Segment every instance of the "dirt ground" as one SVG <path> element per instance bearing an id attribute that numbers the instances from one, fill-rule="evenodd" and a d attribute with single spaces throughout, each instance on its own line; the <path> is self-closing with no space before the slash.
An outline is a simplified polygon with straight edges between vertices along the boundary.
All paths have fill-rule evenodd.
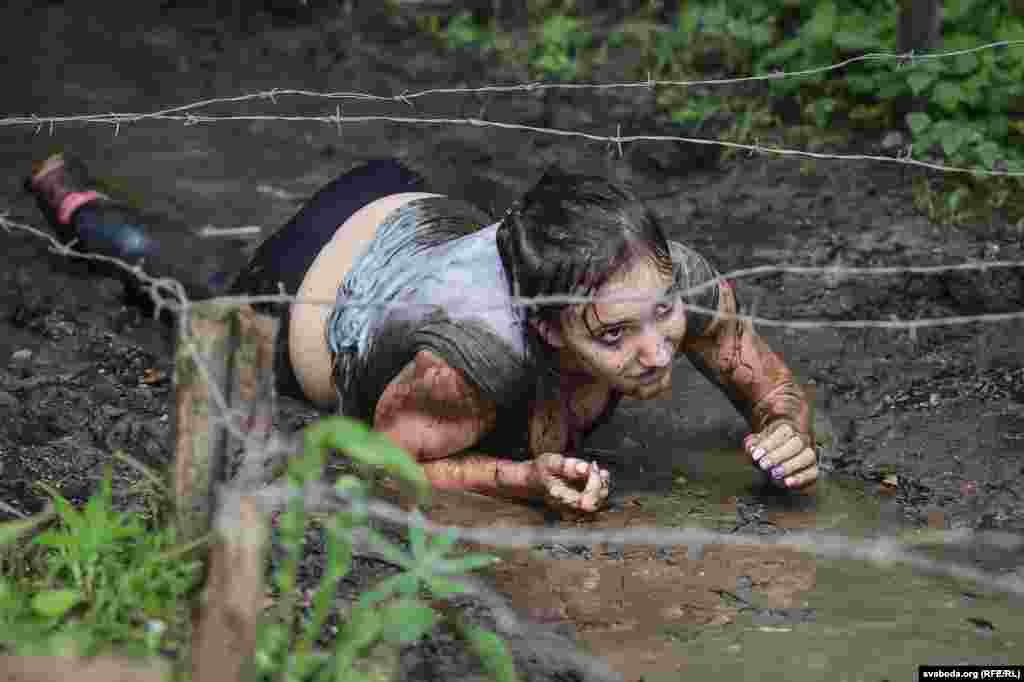
<path id="1" fill-rule="evenodd" d="M 363 159 L 394 155 L 427 172 L 438 187 L 499 213 L 553 161 L 568 168 L 607 173 L 632 184 L 666 222 L 671 237 L 690 242 L 725 270 L 764 264 L 882 266 L 1021 259 L 1024 244 L 1019 228 L 999 221 L 957 227 L 932 223 L 913 206 L 911 170 L 876 163 L 824 161 L 811 163 L 760 155 L 719 161 L 708 151 L 648 142 L 628 145 L 623 155 L 604 144 L 475 126 L 417 126 L 378 122 L 343 126 L 267 120 L 191 125 L 163 120 L 114 126 L 74 123 L 0 128 L 0 208 L 11 220 L 43 226 L 42 218 L 20 187 L 31 163 L 56 149 L 72 149 L 102 176 L 112 176 L 148 206 L 194 227 L 260 225 L 264 235 L 285 222 L 320 185 Z M 818 433 L 826 478 L 855 481 L 885 513 L 877 528 L 982 528 L 1024 532 L 1024 507 L 1018 485 L 1024 471 L 1024 322 L 1015 321 L 908 330 L 760 328 L 805 383 L 814 385 Z M 337 11 L 296 22 L 261 14 L 249 16 L 245 33 L 185 3 L 161 10 L 153 3 L 81 5 L 14 2 L 0 12 L 0 30 L 6 49 L 4 117 L 152 111 L 208 98 L 281 88 L 397 94 L 434 87 L 526 82 L 526 70 L 468 52 L 448 53 L 398 19 L 369 21 L 357 31 Z M 0 232 L 0 501 L 27 512 L 42 504 L 35 481 L 50 481 L 72 499 L 86 498 L 117 449 L 156 467 L 169 462 L 172 347 L 169 328 L 124 301 L 122 284 L 54 254 L 29 234 Z M 651 405 L 629 403 L 595 438 L 591 450 L 617 477 L 614 513 L 638 500 L 667 495 L 682 477 L 698 484 L 718 474 L 701 453 L 737 448 L 745 424 L 720 395 L 687 366 L 679 366 L 672 399 Z M 740 281 L 740 298 L 750 311 L 772 319 L 904 319 L 1023 310 L 1024 270 L 848 278 L 775 275 Z M 215 107 L 205 113 L 294 115 L 357 114 L 464 116 L 609 134 L 667 130 L 645 94 L 617 90 L 549 95 L 436 95 L 405 104 L 276 97 Z M 439 633 L 402 654 L 404 679 L 458 679 L 483 673 L 451 638 Z M 721 512 L 734 532 L 784 532 L 787 523 L 772 523 L 772 497 L 743 483 Z M 537 654 L 525 640 L 516 644 L 517 659 L 529 680 L 584 680 L 584 671 L 566 658 Z M 970 558 L 991 571 L 1023 571 L 1024 556 L 996 554 Z M 281 423 L 296 428 L 316 416 L 308 407 L 285 403 Z M 596 81 L 625 79 L 628 53 L 599 72 Z M 126 506 L 132 504 L 130 469 L 116 468 Z M 353 580 L 353 589 L 383 569 L 363 561 Z M 584 630 L 578 611 L 572 627 L 555 633 L 569 643 Z M 862 137 L 855 151 L 877 153 L 879 141 Z M 590 558 L 578 549 L 568 552 L 574 561 Z M 615 667 L 629 677 L 629 661 Z"/>

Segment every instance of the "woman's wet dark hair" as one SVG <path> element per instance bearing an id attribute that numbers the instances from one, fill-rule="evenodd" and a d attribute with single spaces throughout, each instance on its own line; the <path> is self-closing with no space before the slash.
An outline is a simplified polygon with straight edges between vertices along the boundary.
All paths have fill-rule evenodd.
<path id="1" fill-rule="evenodd" d="M 648 256 L 663 272 L 672 273 L 673 265 L 669 247 L 660 223 L 650 210 L 627 189 L 601 177 L 566 173 L 557 169 L 549 169 L 538 182 L 504 217 L 497 231 L 497 244 L 513 296 L 530 297 L 557 295 L 591 296 L 618 271 L 637 256 Z M 565 306 L 538 306 L 529 308 L 529 315 L 541 320 L 556 322 Z"/>
<path id="2" fill-rule="evenodd" d="M 670 249 L 660 223 L 650 210 L 627 189 L 600 177 L 567 173 L 550 168 L 542 177 L 503 218 L 496 234 L 497 247 L 508 278 L 510 293 L 518 298 L 560 295 L 591 296 L 624 266 L 638 256 L 650 258 L 659 269 L 670 275 L 674 270 Z M 542 393 L 557 391 L 557 368 L 545 342 L 531 324 L 525 324 L 524 336 Z M 561 325 L 561 313 L 569 306 L 563 305 L 527 306 L 525 317 Z"/>

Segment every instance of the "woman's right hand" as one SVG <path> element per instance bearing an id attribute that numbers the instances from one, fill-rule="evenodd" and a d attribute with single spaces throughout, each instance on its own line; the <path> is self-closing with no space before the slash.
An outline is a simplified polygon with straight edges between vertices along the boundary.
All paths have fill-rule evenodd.
<path id="1" fill-rule="evenodd" d="M 610 492 L 610 474 L 607 469 L 602 469 L 594 462 L 587 462 L 582 459 L 567 457 L 557 453 L 543 453 L 532 460 L 534 480 L 540 491 L 547 506 L 558 511 L 595 512 L 605 505 Z"/>

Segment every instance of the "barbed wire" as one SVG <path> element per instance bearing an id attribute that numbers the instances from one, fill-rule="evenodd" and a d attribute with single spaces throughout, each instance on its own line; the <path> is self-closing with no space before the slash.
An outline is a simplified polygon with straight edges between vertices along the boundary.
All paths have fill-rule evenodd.
<path id="1" fill-rule="evenodd" d="M 707 138 L 665 135 L 604 135 L 582 131 L 464 117 L 428 117 L 373 115 L 343 115 L 339 112 L 330 115 L 310 116 L 303 115 L 281 116 L 261 114 L 212 116 L 188 115 L 157 115 L 140 117 L 129 114 L 114 114 L 67 118 L 89 123 L 114 125 L 116 135 L 121 125 L 147 120 L 155 120 L 179 122 L 189 126 L 206 123 L 279 121 L 292 123 L 313 122 L 338 126 L 360 123 L 389 123 L 419 125 L 457 125 L 520 131 L 552 136 L 577 138 L 614 145 L 621 151 L 623 144 L 647 141 L 687 143 L 714 146 L 760 154 L 826 160 L 855 161 L 872 161 L 918 167 L 943 172 L 995 177 L 1024 177 L 1024 171 L 1016 171 L 963 167 L 912 158 L 909 150 L 896 156 L 828 153 Z"/>
<path id="2" fill-rule="evenodd" d="M 269 100 L 276 104 L 278 98 L 299 97 L 332 100 L 351 100 L 381 103 L 403 103 L 411 106 L 416 99 L 440 95 L 447 96 L 522 93 L 563 90 L 576 91 L 598 91 L 628 89 L 649 89 L 657 87 L 687 87 L 703 85 L 724 85 L 805 77 L 835 71 L 859 62 L 882 61 L 897 61 L 897 68 L 912 68 L 916 63 L 1006 48 L 1024 46 L 1024 40 L 1003 40 L 958 50 L 926 53 L 894 53 L 882 52 L 859 55 L 832 64 L 793 71 L 775 71 L 765 74 L 731 78 L 681 80 L 657 80 L 650 77 L 646 80 L 608 83 L 592 83 L 536 82 L 507 85 L 492 85 L 450 88 L 431 88 L 394 95 L 382 95 L 366 92 L 344 91 L 322 91 L 288 88 L 278 88 L 232 96 L 208 98 L 147 113 L 88 115 L 66 117 L 46 116 L 14 117 L 0 118 L 0 126 L 23 125 L 43 126 L 60 123 L 101 121 L 110 123 L 109 116 L 124 117 L 133 121 L 157 119 L 219 105 Z"/>
<path id="3" fill-rule="evenodd" d="M 233 306 L 275 303 L 332 306 L 341 305 L 354 308 L 411 309 L 427 307 L 431 304 L 389 300 L 353 299 L 341 302 L 335 299 L 306 298 L 285 293 L 269 295 L 228 295 L 193 301 L 187 295 L 184 287 L 178 280 L 149 276 L 143 269 L 144 263 L 133 264 L 108 256 L 81 252 L 74 249 L 74 243 L 63 244 L 52 235 L 38 228 L 10 220 L 5 212 L 0 212 L 0 228 L 26 232 L 49 243 L 51 251 L 64 256 L 115 265 L 147 285 L 157 313 L 165 309 L 182 314 L 196 302 Z M 1024 319 L 1024 310 L 1001 313 L 985 313 L 928 318 L 873 320 L 784 320 L 743 313 L 729 313 L 693 304 L 686 303 L 688 310 L 729 320 L 748 321 L 759 326 L 798 329 L 840 328 L 889 329 L 911 330 L 929 327 L 952 326 L 976 323 L 993 323 Z M 695 295 L 726 280 L 757 276 L 781 274 L 820 274 L 830 277 L 876 276 L 974 271 L 1008 268 L 1024 268 L 1024 261 L 989 261 L 927 266 L 893 266 L 871 267 L 766 265 L 733 270 L 682 291 L 683 295 Z M 489 301 L 475 301 L 469 308 L 477 311 L 548 306 L 583 305 L 593 303 L 636 303 L 661 301 L 663 297 L 628 295 L 604 296 L 551 295 L 535 297 L 495 297 Z"/>
<path id="4" fill-rule="evenodd" d="M 193 112 L 210 106 L 268 99 L 276 103 L 277 97 L 296 96 L 333 100 L 343 99 L 378 102 L 402 102 L 414 109 L 413 100 L 431 95 L 469 95 L 556 90 L 602 90 L 672 86 L 719 85 L 814 75 L 840 69 L 858 62 L 888 60 L 897 60 L 900 67 L 920 61 L 942 59 L 989 50 L 1004 49 L 1024 45 L 1024 40 L 1006 40 L 959 50 L 921 54 L 909 53 L 869 53 L 824 66 L 788 72 L 784 71 L 737 78 L 693 80 L 653 80 L 600 84 L 572 83 L 530 83 L 504 86 L 492 85 L 469 88 L 435 88 L 392 95 L 355 92 L 324 92 L 296 89 L 274 89 L 230 97 L 210 98 L 146 113 L 117 113 L 58 116 L 13 116 L 0 119 L 0 126 L 33 126 L 37 134 L 46 126 L 52 134 L 57 124 L 81 123 L 112 125 L 117 136 L 122 125 L 150 121 L 178 122 L 188 126 L 203 124 L 233 122 L 313 122 L 341 127 L 346 124 L 385 122 L 412 125 L 438 125 L 487 127 L 561 137 L 570 137 L 615 145 L 621 157 L 624 144 L 640 142 L 670 142 L 717 146 L 757 154 L 798 157 L 821 160 L 872 161 L 918 167 L 941 172 L 997 177 L 1024 177 L 1024 171 L 960 167 L 911 157 L 912 146 L 894 156 L 863 154 L 836 154 L 699 137 L 663 135 L 621 135 L 621 124 L 614 136 L 583 131 L 486 120 L 482 118 L 369 115 L 343 115 L 339 105 L 332 114 L 313 116 L 283 116 L 263 114 L 241 115 L 200 115 Z"/>
<path id="5" fill-rule="evenodd" d="M 832 560 L 857 560 L 884 567 L 899 563 L 907 565 L 920 573 L 969 581 L 1018 596 L 1024 596 L 1024 578 L 1011 574 L 999 576 L 957 563 L 933 559 L 901 549 L 916 543 L 899 536 L 885 536 L 867 540 L 856 540 L 844 535 L 814 531 L 797 531 L 775 536 L 759 536 L 724 533 L 693 526 L 678 528 L 632 526 L 620 529 L 531 526 L 490 526 L 477 528 L 436 523 L 383 501 L 368 499 L 354 499 L 325 483 L 307 484 L 302 490 L 287 482 L 266 487 L 253 494 L 268 513 L 282 508 L 292 499 L 301 496 L 308 511 L 329 513 L 344 510 L 363 512 L 374 518 L 407 527 L 421 527 L 430 534 L 453 533 L 461 540 L 499 548 L 529 548 L 547 544 L 578 546 L 608 545 L 612 546 L 639 545 L 662 547 L 721 545 L 736 546 L 782 547 Z M 989 531 L 980 532 L 966 530 L 930 531 L 919 538 L 919 544 L 947 546 L 986 545 L 1012 552 L 1024 547 L 1024 538 L 1010 533 Z"/>

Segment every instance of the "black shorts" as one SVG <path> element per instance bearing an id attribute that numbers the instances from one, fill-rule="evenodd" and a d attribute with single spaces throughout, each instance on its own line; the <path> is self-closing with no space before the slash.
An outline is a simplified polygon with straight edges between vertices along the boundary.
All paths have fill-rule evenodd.
<path id="1" fill-rule="evenodd" d="M 271 295 L 279 293 L 281 285 L 288 294 L 296 294 L 308 270 L 321 250 L 334 236 L 338 227 L 362 207 L 385 196 L 407 192 L 431 192 L 423 178 L 395 159 L 369 161 L 341 175 L 318 191 L 290 221 L 260 244 L 248 264 L 238 273 L 230 289 L 232 295 Z M 278 393 L 299 399 L 304 396 L 290 363 L 288 351 L 288 304 L 256 306 L 260 311 L 277 315 L 281 320 L 275 356 L 275 370 Z"/>

